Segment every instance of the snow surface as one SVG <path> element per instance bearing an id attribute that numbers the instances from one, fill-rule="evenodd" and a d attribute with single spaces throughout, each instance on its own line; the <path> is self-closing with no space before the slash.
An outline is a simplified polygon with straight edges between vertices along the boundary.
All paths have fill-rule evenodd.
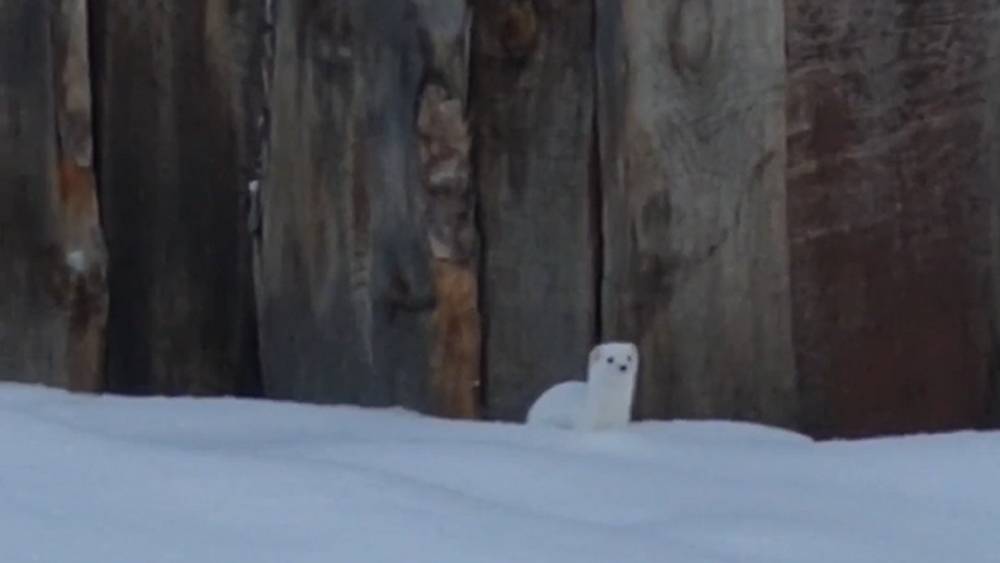
<path id="1" fill-rule="evenodd" d="M 587 434 L 521 425 L 440 421 L 401 411 L 308 406 L 258 401 L 84 397 L 28 386 L 0 385 L 0 558 L 1 562 L 116 563 L 266 563 L 357 562 L 427 563 L 830 562 L 1000 562 L 1000 433 L 976 433 L 820 444 L 790 433 L 735 423 L 643 423 L 616 434 Z"/>

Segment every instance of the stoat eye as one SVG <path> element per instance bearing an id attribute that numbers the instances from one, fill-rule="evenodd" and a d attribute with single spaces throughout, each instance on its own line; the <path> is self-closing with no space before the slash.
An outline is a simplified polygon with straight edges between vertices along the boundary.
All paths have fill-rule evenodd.
<path id="1" fill-rule="evenodd" d="M 609 364 L 613 364 L 614 363 L 614 359 L 611 357 L 610 356 L 607 360 L 608 365 Z"/>

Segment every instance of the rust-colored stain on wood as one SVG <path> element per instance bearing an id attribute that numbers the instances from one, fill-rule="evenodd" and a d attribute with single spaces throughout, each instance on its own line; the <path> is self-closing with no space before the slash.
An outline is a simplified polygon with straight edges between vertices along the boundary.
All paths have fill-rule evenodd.
<path id="1" fill-rule="evenodd" d="M 530 0 L 514 0 L 505 4 L 499 12 L 492 17 L 497 27 L 497 35 L 507 55 L 514 58 L 521 58 L 529 55 L 534 49 L 538 41 L 538 30 L 539 24 L 534 3 Z"/>
<path id="2" fill-rule="evenodd" d="M 63 233 L 61 248 L 50 264 L 57 281 L 53 289 L 56 303 L 65 310 L 68 318 L 68 333 L 66 343 L 67 387 L 75 391 L 100 391 L 104 386 L 103 367 L 104 335 L 107 313 L 107 293 L 103 244 L 99 231 L 97 205 L 93 172 L 89 167 L 81 166 L 71 159 L 63 158 L 59 164 L 58 185 L 59 203 Z"/>
<path id="3" fill-rule="evenodd" d="M 789 70 L 789 163 L 788 190 L 794 334 L 806 429 L 820 436 L 847 436 L 971 427 L 981 423 L 986 403 L 988 326 L 984 262 L 974 249 L 989 232 L 987 212 L 971 203 L 983 191 L 978 150 L 984 104 L 978 92 L 986 70 L 981 56 L 984 16 L 942 19 L 941 15 L 968 11 L 964 2 L 937 2 L 931 11 L 928 4 L 898 0 L 889 2 L 796 0 L 787 3 Z"/>
<path id="4" fill-rule="evenodd" d="M 90 78 L 86 0 L 56 0 L 42 3 L 22 0 L 4 3 L 0 9 L 0 59 L 0 167 L 0 190 L 3 194 L 0 216 L 0 307 L 0 377 L 28 382 L 50 384 L 86 392 L 102 389 L 102 358 L 105 315 L 104 253 L 91 160 Z"/>
<path id="5" fill-rule="evenodd" d="M 101 391 L 104 387 L 104 364 L 105 332 L 108 309 L 108 295 L 106 277 L 106 251 L 100 225 L 95 176 L 92 166 L 92 143 L 91 94 L 87 2 L 83 0 L 60 0 L 54 21 L 55 35 L 55 76 L 58 161 L 57 185 L 61 246 L 58 258 L 51 265 L 62 282 L 57 300 L 67 318 L 66 365 L 67 388 L 77 391 Z"/>
<path id="6" fill-rule="evenodd" d="M 472 418 L 478 416 L 478 397 L 481 343 L 478 304 L 478 281 L 476 272 L 465 266 L 446 260 L 434 260 L 434 276 L 437 304 L 432 319 L 434 339 L 431 354 L 431 408 L 437 415 L 459 418 Z"/>
<path id="7" fill-rule="evenodd" d="M 426 198 L 428 241 L 431 250 L 435 305 L 431 320 L 429 407 L 434 414 L 458 418 L 472 418 L 479 414 L 479 396 L 481 332 L 478 304 L 478 269 L 476 261 L 476 235 L 474 223 L 474 200 L 471 193 L 469 160 L 471 141 L 461 99 L 442 84 L 430 84 L 421 91 L 417 123 L 419 154 Z"/>
<path id="8" fill-rule="evenodd" d="M 64 158 L 60 160 L 58 174 L 58 190 L 60 203 L 63 213 L 72 220 L 78 221 L 91 220 L 96 217 L 96 195 L 94 189 L 93 171 L 88 167 L 81 166 L 72 160 Z"/>

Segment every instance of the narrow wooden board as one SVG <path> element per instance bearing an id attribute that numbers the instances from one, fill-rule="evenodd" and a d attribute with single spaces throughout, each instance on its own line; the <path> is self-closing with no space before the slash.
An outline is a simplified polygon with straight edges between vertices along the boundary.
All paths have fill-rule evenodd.
<path id="1" fill-rule="evenodd" d="M 263 2 L 202 0 L 158 1 L 94 0 L 98 127 L 97 132 L 102 213 L 108 239 L 110 300 L 107 368 L 110 388 L 117 392 L 185 394 L 256 394 L 260 391 L 256 357 L 250 242 L 247 224 L 253 153 L 251 143 L 260 78 L 255 59 Z"/>
<path id="2" fill-rule="evenodd" d="M 482 290 L 484 310 L 485 399 L 488 417 L 521 420 L 534 399 L 553 383 L 585 376 L 586 356 L 596 334 L 600 243 L 596 200 L 594 113 L 593 6 L 591 2 L 481 0 L 474 4 L 472 111 L 475 135 L 474 160 L 482 245 Z"/>

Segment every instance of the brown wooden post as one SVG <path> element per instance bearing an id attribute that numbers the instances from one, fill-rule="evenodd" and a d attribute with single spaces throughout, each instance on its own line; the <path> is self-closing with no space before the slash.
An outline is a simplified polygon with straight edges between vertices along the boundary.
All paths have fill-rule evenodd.
<path id="1" fill-rule="evenodd" d="M 995 128 L 986 117 L 996 114 L 996 60 L 986 50 L 996 44 L 998 7 L 968 2 L 787 0 L 789 99 L 789 155 L 788 188 L 795 343 L 805 405 L 804 426 L 816 435 L 850 435 L 961 428 L 982 424 L 990 398 L 987 387 L 990 367 L 989 316 L 989 194 L 996 191 L 995 156 Z"/>
<path id="2" fill-rule="evenodd" d="M 88 23 L 85 0 L 63 0 L 53 3 L 16 0 L 0 6 L 0 102 L 0 322 L 0 378 L 57 385 L 77 390 L 99 390 L 103 382 L 101 375 L 104 329 L 106 316 L 105 251 L 99 224 L 92 163 L 90 81 L 87 42 Z"/>
<path id="3" fill-rule="evenodd" d="M 267 394 L 301 400 L 379 405 L 396 404 L 452 416 L 474 416 L 479 365 L 479 322 L 473 205 L 469 185 L 469 136 L 465 122 L 466 72 L 466 7 L 462 1 L 356 0 L 330 3 L 299 1 L 277 4 L 277 44 L 272 108 L 272 156 L 261 194 L 262 224 L 259 270 L 262 360 Z"/>
<path id="4" fill-rule="evenodd" d="M 481 348 L 482 344 L 479 293 L 478 233 L 475 222 L 475 196 L 471 182 L 471 136 L 467 119 L 469 68 L 468 54 L 471 13 L 464 0 L 414 0 L 419 12 L 420 35 L 425 68 L 423 86 L 418 95 L 417 134 L 423 185 L 426 199 L 427 238 L 431 252 L 436 304 L 431 321 L 429 411 L 454 417 L 475 417 L 480 411 Z"/>
<path id="5" fill-rule="evenodd" d="M 521 420 L 536 396 L 555 382 L 585 376 L 586 357 L 597 331 L 600 242 L 594 123 L 593 2 L 481 0 L 475 3 L 472 104 L 475 139 L 474 157 L 482 239 L 486 404 L 489 417 Z"/>
<path id="6" fill-rule="evenodd" d="M 263 3 L 254 1 L 199 0 L 155 1 L 94 0 L 97 97 L 102 211 L 108 239 L 110 292 L 108 374 L 111 389 L 122 393 L 255 394 L 258 390 L 248 214 L 248 185 L 252 168 L 255 107 L 259 102 L 259 68 L 255 62 Z"/>

